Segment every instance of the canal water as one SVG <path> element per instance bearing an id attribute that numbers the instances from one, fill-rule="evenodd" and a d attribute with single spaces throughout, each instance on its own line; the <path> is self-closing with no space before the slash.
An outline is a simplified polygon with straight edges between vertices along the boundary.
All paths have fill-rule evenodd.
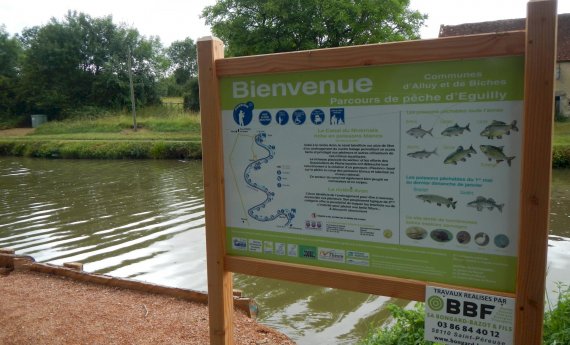
<path id="1" fill-rule="evenodd" d="M 0 247 L 15 248 L 19 254 L 32 255 L 36 260 L 60 265 L 65 262 L 76 261 L 84 263 L 86 271 L 136 279 L 171 286 L 205 291 L 207 287 L 206 275 L 203 191 L 200 161 L 102 161 L 80 160 L 42 160 L 0 157 Z M 234 287 L 243 290 L 246 296 L 255 298 L 260 307 L 259 321 L 285 333 L 300 344 L 352 344 L 367 332 L 371 325 L 378 325 L 385 321 L 388 314 L 385 307 L 388 303 L 407 305 L 407 301 L 236 274 Z M 552 300 L 556 282 L 570 283 L 570 170 L 556 170 L 553 174 L 547 289 Z"/>

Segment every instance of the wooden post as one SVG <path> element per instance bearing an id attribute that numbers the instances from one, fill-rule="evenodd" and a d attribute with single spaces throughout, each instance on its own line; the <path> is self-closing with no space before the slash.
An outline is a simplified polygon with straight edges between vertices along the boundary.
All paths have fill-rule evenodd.
<path id="1" fill-rule="evenodd" d="M 82 272 L 83 270 L 83 263 L 77 262 L 67 262 L 69 263 L 65 263 L 62 265 L 66 268 L 72 269 L 76 271 Z"/>
<path id="2" fill-rule="evenodd" d="M 221 344 L 228 345 L 233 344 L 233 302 L 232 273 L 224 269 L 225 243 L 225 233 L 226 229 L 225 220 L 223 155 L 221 128 L 221 108 L 219 94 L 219 82 L 216 70 L 216 60 L 224 57 L 223 43 L 219 39 L 212 37 L 199 38 L 197 43 L 198 53 L 201 115 L 202 133 L 202 160 L 204 176 L 205 211 L 208 280 L 208 295 L 210 338 L 210 344 Z"/>
<path id="3" fill-rule="evenodd" d="M 137 130 L 136 113 L 136 103 L 135 101 L 134 90 L 132 72 L 132 63 L 131 61 L 132 57 L 131 50 L 129 47 L 128 52 L 128 62 L 129 78 L 130 94 L 132 110 L 133 122 L 133 129 L 136 133 Z"/>
<path id="4" fill-rule="evenodd" d="M 557 19 L 556 0 L 539 0 L 528 2 L 525 68 L 525 89 L 524 134 L 523 151 L 519 246 L 516 303 L 515 344 L 541 344 L 543 319 L 548 237 L 548 223 L 550 195 L 552 143 L 552 130 L 554 99 L 554 71 L 556 55 L 556 35 Z"/>

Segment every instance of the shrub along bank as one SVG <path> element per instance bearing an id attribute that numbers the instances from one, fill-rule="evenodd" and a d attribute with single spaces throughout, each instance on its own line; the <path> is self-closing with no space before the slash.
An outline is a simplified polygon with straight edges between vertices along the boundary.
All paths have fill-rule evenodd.
<path id="1" fill-rule="evenodd" d="M 0 155 L 13 156 L 43 158 L 86 159 L 201 159 L 201 143 L 197 141 L 187 141 L 183 142 L 173 141 L 114 141 L 88 140 L 74 141 L 12 140 L 0 140 Z"/>
<path id="2" fill-rule="evenodd" d="M 555 168 L 570 168 L 570 145 L 554 145 L 553 148 L 552 167 Z"/>

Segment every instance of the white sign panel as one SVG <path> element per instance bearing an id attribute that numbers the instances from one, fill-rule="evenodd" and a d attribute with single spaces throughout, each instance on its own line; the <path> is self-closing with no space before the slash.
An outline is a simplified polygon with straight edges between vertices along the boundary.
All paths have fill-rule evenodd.
<path id="1" fill-rule="evenodd" d="M 500 296 L 463 291 L 431 286 L 427 286 L 426 291 L 425 316 L 425 339 L 439 343 L 450 344 L 473 345 L 491 344 L 498 345 L 513 345 L 515 299 Z"/>

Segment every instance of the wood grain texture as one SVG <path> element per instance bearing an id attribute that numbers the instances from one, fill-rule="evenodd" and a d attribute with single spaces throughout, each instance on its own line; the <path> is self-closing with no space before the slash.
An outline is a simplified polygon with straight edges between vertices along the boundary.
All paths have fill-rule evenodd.
<path id="1" fill-rule="evenodd" d="M 221 128 L 221 113 L 219 93 L 219 82 L 215 65 L 215 61 L 224 57 L 223 43 L 219 39 L 210 37 L 199 39 L 197 43 L 198 55 L 200 95 L 201 113 L 202 139 L 205 209 L 207 264 L 208 276 L 210 343 L 214 345 L 228 345 L 233 344 L 233 300 L 232 273 L 224 270 L 225 238 L 224 176 Z"/>
<path id="2" fill-rule="evenodd" d="M 354 272 L 296 264 L 284 263 L 245 257 L 227 256 L 225 260 L 227 270 L 234 272 L 302 283 L 379 295 L 418 301 L 424 301 L 426 285 L 435 285 L 450 288 L 497 295 L 514 298 L 514 294 L 500 293 L 478 289 L 473 289 L 438 283 L 433 283 L 407 279 Z"/>
<path id="3" fill-rule="evenodd" d="M 554 97 L 554 71 L 556 52 L 556 31 L 557 21 L 555 0 L 542 0 L 528 2 L 525 68 L 525 99 L 522 171 L 521 203 L 520 212 L 519 257 L 517 280 L 517 289 L 515 339 L 515 344 L 541 344 L 547 255 L 551 170 L 551 149 Z"/>
<path id="4" fill-rule="evenodd" d="M 223 59 L 216 62 L 216 69 L 219 77 L 288 72 L 377 65 L 445 60 L 469 59 L 496 56 L 523 55 L 524 51 L 525 34 L 523 30 L 496 34 L 486 34 L 400 42 L 304 51 Z"/>

